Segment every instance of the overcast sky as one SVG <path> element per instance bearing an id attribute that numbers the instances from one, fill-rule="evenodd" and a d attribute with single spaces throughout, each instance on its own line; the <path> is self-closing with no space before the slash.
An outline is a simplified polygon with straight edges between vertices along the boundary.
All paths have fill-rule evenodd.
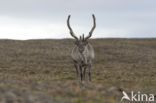
<path id="1" fill-rule="evenodd" d="M 73 29 L 77 36 L 81 35 L 84 32 L 86 36 L 91 28 L 93 23 L 91 14 L 94 13 L 96 17 L 97 22 L 97 26 L 93 34 L 92 38 L 109 37 L 142 37 L 156 37 L 156 0 L 0 0 L 0 38 L 17 39 L 24 39 L 55 38 L 70 38 L 69 30 L 66 25 L 67 16 L 71 13 L 71 25 Z"/>

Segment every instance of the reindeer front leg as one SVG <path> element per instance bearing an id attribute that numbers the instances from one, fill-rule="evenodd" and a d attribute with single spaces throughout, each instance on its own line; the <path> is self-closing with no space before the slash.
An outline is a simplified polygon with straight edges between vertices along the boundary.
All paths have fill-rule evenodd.
<path id="1" fill-rule="evenodd" d="M 76 77 L 78 81 L 79 70 L 78 72 L 79 67 L 77 63 L 74 62 L 74 64 L 76 71 Z"/>
<path id="2" fill-rule="evenodd" d="M 83 80 L 85 80 L 85 75 L 87 66 L 84 66 L 83 73 Z"/>
<path id="3" fill-rule="evenodd" d="M 79 66 L 80 72 L 81 82 L 83 80 L 83 76 L 82 67 L 81 65 Z"/>

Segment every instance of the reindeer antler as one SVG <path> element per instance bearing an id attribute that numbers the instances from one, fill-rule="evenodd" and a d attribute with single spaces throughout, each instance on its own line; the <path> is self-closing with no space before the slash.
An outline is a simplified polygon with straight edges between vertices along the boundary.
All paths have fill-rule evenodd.
<path id="1" fill-rule="evenodd" d="M 85 36 L 85 40 L 89 39 L 91 37 L 94 30 L 96 26 L 96 19 L 94 15 L 95 14 L 92 14 L 93 20 L 93 26 L 90 32 L 89 33 L 89 34 L 86 38 Z"/>
<path id="2" fill-rule="evenodd" d="M 75 38 L 77 41 L 78 39 L 75 35 L 71 27 L 70 26 L 69 19 L 70 21 L 70 16 L 69 14 L 67 21 L 67 25 L 70 31 L 71 36 Z"/>

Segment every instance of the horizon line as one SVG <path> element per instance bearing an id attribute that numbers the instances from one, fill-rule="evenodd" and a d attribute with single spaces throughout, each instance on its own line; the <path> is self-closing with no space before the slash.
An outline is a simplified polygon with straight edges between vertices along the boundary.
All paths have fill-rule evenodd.
<path id="1" fill-rule="evenodd" d="M 156 39 L 156 37 L 99 37 L 95 38 L 90 38 L 90 40 L 99 39 Z M 19 39 L 5 38 L 0 38 L 0 40 L 17 40 L 21 41 L 30 40 L 58 40 L 69 39 L 73 40 L 72 39 L 74 40 L 74 38 L 37 38 L 23 39 Z"/>

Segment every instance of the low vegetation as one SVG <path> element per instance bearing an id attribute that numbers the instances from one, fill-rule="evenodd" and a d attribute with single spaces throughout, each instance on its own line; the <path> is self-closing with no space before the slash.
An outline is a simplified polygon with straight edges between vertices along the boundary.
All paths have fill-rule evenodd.
<path id="1" fill-rule="evenodd" d="M 73 47 L 73 40 L 69 39 L 64 39 L 60 40 L 28 40 L 24 41 L 10 40 L 0 40 L 0 103 L 119 103 L 122 96 L 122 92 L 123 90 L 129 93 L 132 91 L 145 93 L 149 93 L 156 94 L 156 39 L 95 39 L 90 41 L 93 46 L 95 50 L 95 57 L 94 63 L 92 69 L 92 82 L 89 82 L 87 77 L 86 82 L 80 83 L 80 80 L 76 80 L 75 70 L 73 64 L 70 54 L 71 50 Z"/>

